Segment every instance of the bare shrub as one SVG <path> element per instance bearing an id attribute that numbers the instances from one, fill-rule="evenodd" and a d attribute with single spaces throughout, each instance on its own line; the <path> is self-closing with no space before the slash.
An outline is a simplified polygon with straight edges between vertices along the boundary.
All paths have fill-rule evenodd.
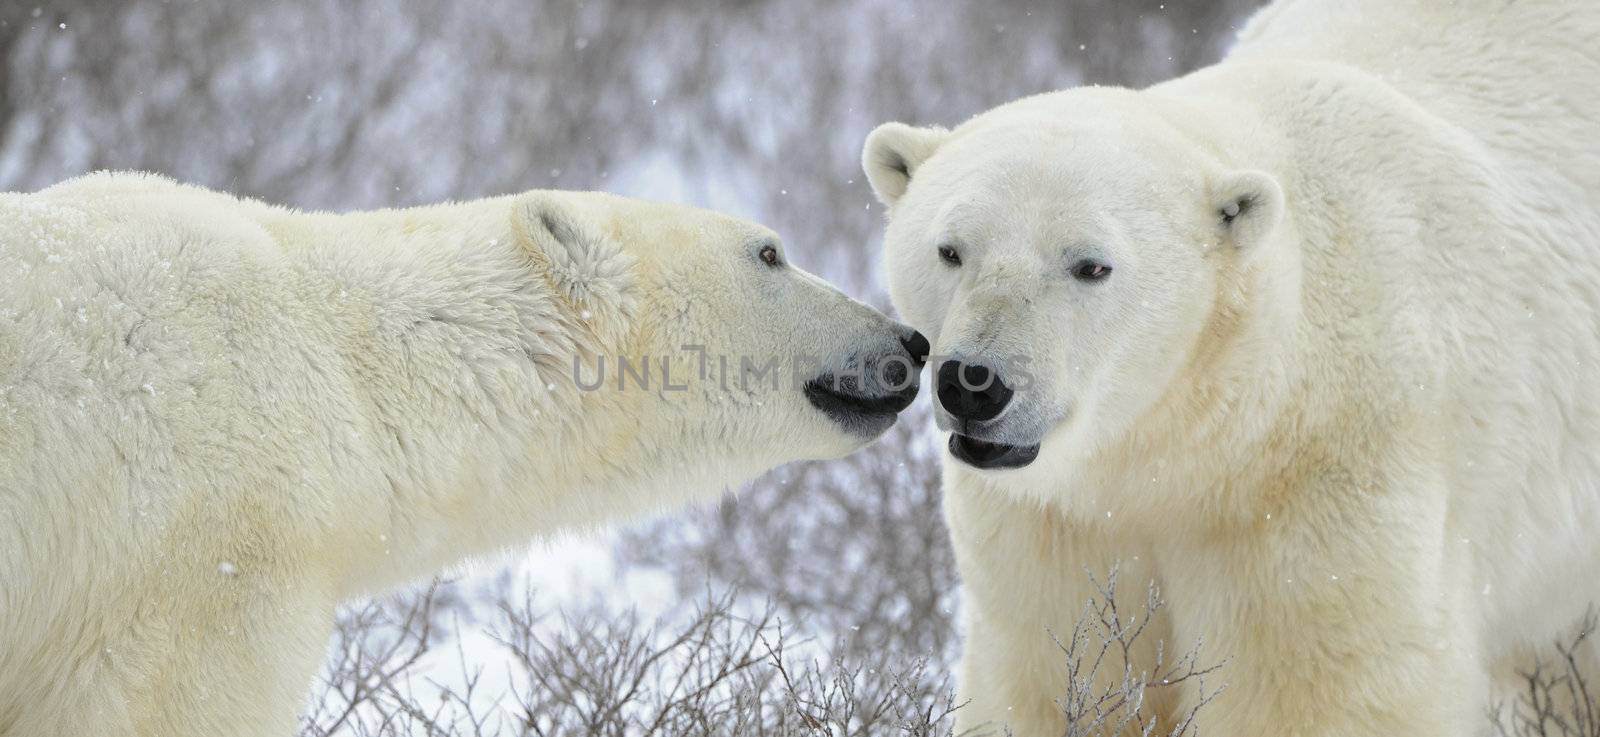
<path id="1" fill-rule="evenodd" d="M 1591 609 L 1583 619 L 1579 632 L 1571 640 L 1556 643 L 1557 656 L 1554 661 L 1536 660 L 1531 668 L 1518 672 L 1523 688 L 1510 704 L 1498 704 L 1490 714 L 1500 737 L 1600 737 L 1600 694 L 1593 690 L 1583 666 L 1590 637 L 1597 625 L 1597 613 Z"/>
<path id="2" fill-rule="evenodd" d="M 542 634 L 530 599 L 517 607 L 503 602 L 494 637 L 513 655 L 530 680 L 527 687 L 516 691 L 514 713 L 521 729 L 536 735 L 722 734 L 731 726 L 761 721 L 762 675 L 752 669 L 766 659 L 760 636 L 773 625 L 767 615 L 748 620 L 733 613 L 731 595 L 709 600 L 684 626 L 665 632 L 641 626 L 634 612 L 610 617 L 597 610 L 567 621 L 552 635 Z"/>
<path id="3" fill-rule="evenodd" d="M 598 607 L 559 616 L 539 611 L 531 595 L 499 601 L 486 628 L 504 656 L 505 678 L 486 681 L 487 666 L 468 657 L 447 621 L 460 616 L 458 593 L 450 584 L 435 583 L 410 595 L 349 610 L 339 619 L 326 672 L 303 720 L 300 737 L 528 737 L 678 737 L 683 736 L 954 737 L 954 715 L 960 707 L 943 662 L 896 652 L 836 654 L 850 649 L 816 639 L 775 616 L 772 604 L 746 614 L 736 594 L 703 592 L 698 606 L 678 617 L 646 623 L 634 612 L 614 613 Z M 1134 648 L 1151 635 L 1147 625 L 1166 603 L 1152 586 L 1141 610 L 1125 613 L 1116 607 L 1116 573 L 1110 573 L 1067 638 L 1057 640 L 1072 686 L 1059 700 L 1069 737 L 1191 735 L 1196 713 L 1217 694 L 1204 683 L 1221 666 L 1201 664 L 1198 646 L 1168 663 L 1163 653 L 1143 671 L 1135 667 Z M 1194 708 L 1165 724 L 1150 710 L 1149 694 L 1186 685 L 1198 689 Z M 446 683 L 434 655 L 453 655 L 454 680 Z M 995 735 L 992 729 L 962 736 Z"/>
<path id="4" fill-rule="evenodd" d="M 793 464 L 768 474 L 745 491 L 709 509 L 635 528 L 624 534 L 615 551 L 625 565 L 663 570 L 672 576 L 682 597 L 689 598 L 709 582 L 715 588 L 730 587 L 770 601 L 784 619 L 804 622 L 815 631 L 833 633 L 844 655 L 893 651 L 907 660 L 923 658 L 945 665 L 954 661 L 957 584 L 953 554 L 942 516 L 937 448 L 926 403 L 918 403 L 882 441 L 843 460 Z"/>
<path id="5" fill-rule="evenodd" d="M 1193 706 L 1185 713 L 1173 716 L 1165 734 L 1174 737 L 1192 734 L 1197 713 L 1221 692 L 1222 687 L 1208 690 L 1204 679 L 1218 671 L 1223 664 L 1200 665 L 1201 642 L 1168 663 L 1167 642 L 1157 641 L 1154 662 L 1139 664 L 1135 649 L 1149 637 L 1148 627 L 1166 604 L 1154 582 L 1148 585 L 1143 609 L 1126 613 L 1119 610 L 1116 597 L 1118 573 L 1114 568 L 1101 583 L 1089 572 L 1098 595 L 1088 602 L 1066 640 L 1054 638 L 1068 665 L 1068 692 L 1057 701 L 1067 725 L 1064 737 L 1096 737 L 1129 734 L 1129 729 L 1141 737 L 1153 737 L 1162 726 L 1160 716 L 1151 712 L 1147 698 L 1153 691 L 1170 691 L 1192 685 L 1196 692 Z M 1102 675 L 1115 676 L 1115 680 L 1104 686 Z"/>
<path id="6" fill-rule="evenodd" d="M 331 659 L 301 727 L 300 737 L 379 737 L 423 735 L 430 737 L 635 737 L 803 735 L 949 737 L 955 704 L 948 679 L 922 659 L 898 666 L 814 660 L 805 654 L 825 651 L 807 639 L 795 639 L 768 609 L 750 617 L 739 612 L 734 594 L 707 595 L 697 609 L 680 621 L 643 624 L 635 613 L 611 613 L 599 608 L 560 618 L 549 627 L 531 598 L 501 602 L 488 630 L 507 655 L 509 686 L 504 693 L 485 693 L 483 664 L 471 664 L 456 644 L 460 686 L 439 681 L 438 667 L 424 664 L 445 640 L 438 625 L 441 585 L 436 583 L 410 597 L 385 604 L 370 604 L 343 614 L 333 639 Z"/>
<path id="7" fill-rule="evenodd" d="M 301 737 L 324 737 L 343 733 L 364 737 L 371 735 L 434 734 L 416 728 L 421 709 L 412 703 L 407 688 L 418 671 L 425 655 L 442 639 L 442 629 L 435 625 L 445 606 L 439 591 L 446 585 L 436 580 L 421 591 L 392 599 L 371 601 L 345 612 L 338 618 L 323 675 L 310 700 L 308 712 L 302 717 Z"/>

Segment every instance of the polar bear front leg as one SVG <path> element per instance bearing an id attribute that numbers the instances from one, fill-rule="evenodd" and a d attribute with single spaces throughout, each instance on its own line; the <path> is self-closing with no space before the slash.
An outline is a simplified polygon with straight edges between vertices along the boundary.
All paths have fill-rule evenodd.
<path id="1" fill-rule="evenodd" d="M 963 652 L 959 675 L 960 699 L 967 703 L 957 711 L 957 733 L 1004 734 L 1007 728 L 1017 737 L 1060 737 L 1066 726 L 1060 701 L 1067 695 L 1069 659 L 1053 637 L 1067 642 L 1087 604 L 1100 596 L 1089 575 L 1102 579 L 1113 566 L 1118 570 L 1118 603 L 1124 613 L 1142 613 L 1152 569 L 1147 556 L 1132 546 L 1120 546 L 1101 530 L 1090 529 L 956 475 L 948 475 L 945 508 L 962 580 Z M 1149 667 L 1156 643 L 1166 636 L 1165 619 L 1160 619 L 1139 639 L 1136 666 Z M 1094 675 L 1097 692 L 1114 687 L 1122 675 L 1122 662 L 1115 656 Z M 1146 712 L 1157 713 L 1160 703 L 1147 705 Z"/>
<path id="2" fill-rule="evenodd" d="M 235 574 L 238 589 L 214 599 L 215 607 L 179 622 L 172 640 L 177 645 L 146 680 L 151 690 L 144 713 L 135 715 L 135 734 L 141 737 L 214 737 L 221 734 L 242 737 L 287 737 L 295 733 L 297 716 L 303 710 L 319 665 L 323 662 L 334 618 L 332 597 L 298 587 L 271 586 L 245 572 Z"/>

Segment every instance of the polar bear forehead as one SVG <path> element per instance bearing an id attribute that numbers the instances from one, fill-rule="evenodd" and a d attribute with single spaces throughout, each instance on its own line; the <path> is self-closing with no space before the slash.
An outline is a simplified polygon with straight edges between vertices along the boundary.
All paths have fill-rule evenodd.
<path id="1" fill-rule="evenodd" d="M 926 164 L 923 172 L 929 181 L 945 178 L 961 179 L 980 186 L 1004 186 L 1050 184 L 1055 192 L 1061 187 L 1094 191 L 1131 183 L 1158 184 L 1199 176 L 1202 163 L 1194 156 L 1193 147 L 1181 145 L 1161 130 L 1143 130 L 1141 126 L 1093 120 L 1045 121 L 1001 121 L 957 132 Z"/>
<path id="2" fill-rule="evenodd" d="M 1017 124 L 986 127 L 955 136 L 920 169 L 917 186 L 908 194 L 903 212 L 913 220 L 942 223 L 1003 218 L 1014 222 L 1035 221 L 1041 227 L 1075 222 L 1080 227 L 1172 209 L 1174 204 L 1193 197 L 1204 181 L 1201 167 L 1163 146 L 1151 146 L 1123 130 L 1081 125 L 1058 125 L 1042 129 L 1036 125 Z"/>
<path id="3" fill-rule="evenodd" d="M 1142 174 L 1161 175 L 1164 182 L 1215 162 L 1207 153 L 1210 148 L 1195 138 L 1194 124 L 1185 124 L 1193 113 L 1156 94 L 1116 88 L 1082 88 L 1024 98 L 979 115 L 954 129 L 929 163 L 959 161 L 986 167 L 1027 165 L 1070 170 L 1107 179 L 1121 179 Z"/>
<path id="4" fill-rule="evenodd" d="M 538 192 L 541 199 L 551 203 L 617 248 L 626 251 L 633 260 L 644 263 L 691 258 L 742 254 L 749 244 L 759 242 L 779 243 L 777 234 L 764 226 L 714 211 L 677 204 L 648 201 L 596 192 Z"/>

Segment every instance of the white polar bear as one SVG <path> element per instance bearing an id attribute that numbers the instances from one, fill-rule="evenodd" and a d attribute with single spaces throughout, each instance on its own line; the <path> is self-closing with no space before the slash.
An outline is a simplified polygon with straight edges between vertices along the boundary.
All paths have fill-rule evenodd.
<path id="1" fill-rule="evenodd" d="M 782 247 L 769 230 L 712 213 L 597 194 L 543 192 L 425 208 L 340 215 L 300 213 L 138 174 L 97 174 L 31 194 L 0 194 L 0 675 L 0 735 L 7 737 L 288 735 L 324 649 L 337 603 L 557 529 L 581 527 L 710 496 L 777 463 L 849 453 L 884 432 L 914 395 L 922 337 L 784 262 Z"/>
<path id="2" fill-rule="evenodd" d="M 1226 691 L 1199 714 L 1205 735 L 1466 735 L 1484 732 L 1492 682 L 1521 647 L 1551 642 L 1600 596 L 1600 87 L 1600 6 L 1585 0 L 1358 0 L 1286 0 L 1258 14 L 1225 62 L 1146 90 L 1087 88 L 1030 97 L 982 114 L 951 131 L 885 124 L 866 141 L 863 165 L 878 196 L 891 208 L 885 254 L 894 304 L 949 360 L 939 365 L 939 425 L 950 432 L 946 509 L 964 583 L 963 726 L 1005 721 L 1026 737 L 1061 734 L 1065 660 L 1045 633 L 1066 634 L 1091 593 L 1085 573 L 1121 561 L 1123 577 L 1153 576 L 1171 603 L 1163 635 L 1225 658 Z M 1165 708 L 1186 710 L 1196 697 L 1190 688 Z"/>

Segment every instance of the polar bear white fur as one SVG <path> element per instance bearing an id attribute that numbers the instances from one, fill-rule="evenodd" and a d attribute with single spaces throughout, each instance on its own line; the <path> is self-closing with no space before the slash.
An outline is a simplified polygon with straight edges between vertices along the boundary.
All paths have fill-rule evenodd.
<path id="1" fill-rule="evenodd" d="M 1259 13 L 1224 62 L 1146 90 L 1083 88 L 1031 97 L 983 113 L 951 131 L 886 123 L 866 143 L 863 166 L 890 213 L 885 250 L 892 297 L 901 314 L 934 342 L 934 354 L 989 366 L 1015 391 L 996 418 L 953 414 L 941 379 L 939 426 L 953 432 L 945 469 L 946 510 L 964 583 L 963 727 L 1007 722 L 1022 737 L 1062 734 L 1066 660 L 1046 633 L 1067 634 L 1091 593 L 1086 575 L 1120 561 L 1123 583 L 1151 577 L 1171 601 L 1159 634 L 1174 646 L 1199 642 L 1226 666 L 1207 685 L 1228 688 L 1199 714 L 1203 735 L 1456 736 L 1486 732 L 1492 687 L 1526 647 L 1552 643 L 1600 599 L 1600 90 L 1600 6 L 1583 0 L 1284 0 Z M 1198 697 L 1192 681 L 1163 710 L 1183 713 Z"/>
<path id="2" fill-rule="evenodd" d="M 32 194 L 0 194 L 0 734 L 8 737 L 290 735 L 340 602 L 551 531 L 595 524 L 708 496 L 781 462 L 844 454 L 880 435 L 915 393 L 914 333 L 786 263 L 771 231 L 714 213 L 595 194 L 543 192 L 415 209 L 338 215 L 301 213 L 139 174 L 96 174 Z"/>

